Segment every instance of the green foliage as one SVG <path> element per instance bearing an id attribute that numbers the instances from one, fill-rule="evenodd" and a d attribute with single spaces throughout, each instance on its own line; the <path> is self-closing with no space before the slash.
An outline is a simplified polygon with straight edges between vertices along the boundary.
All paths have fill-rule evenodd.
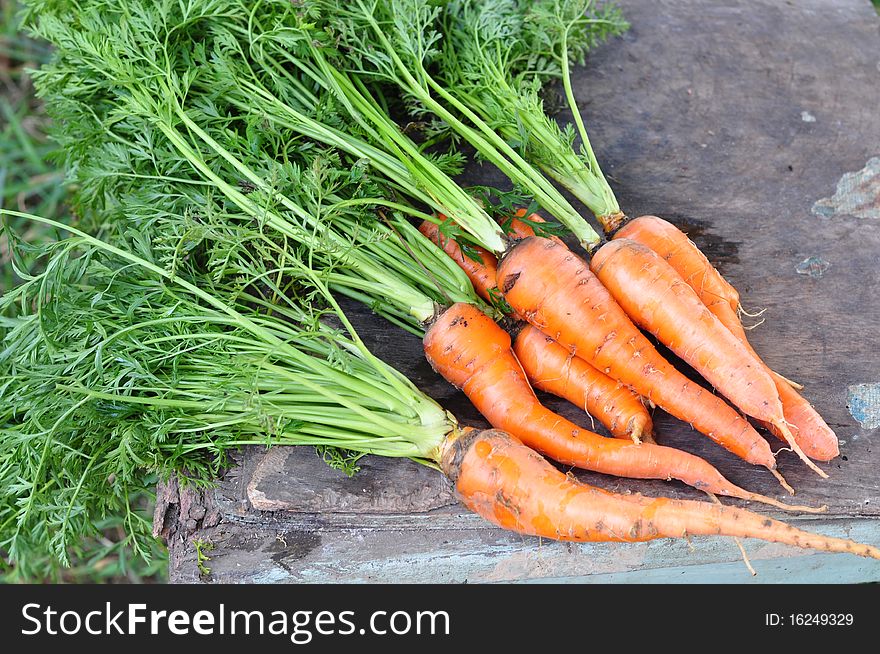
<path id="1" fill-rule="evenodd" d="M 0 0 L 0 110 L 0 208 L 30 211 L 49 217 L 70 220 L 66 208 L 68 189 L 64 172 L 51 158 L 57 146 L 46 137 L 49 121 L 42 105 L 36 98 L 27 71 L 47 62 L 50 57 L 50 47 L 41 41 L 29 38 L 20 31 L 17 1 Z M 156 540 L 147 543 L 150 550 L 146 559 L 134 554 L 129 547 L 124 515 L 108 515 L 95 522 L 95 536 L 85 537 L 70 549 L 70 567 L 61 567 L 56 557 L 32 550 L 19 566 L 0 558 L 0 584 L 26 581 L 140 583 L 165 579 L 166 552 Z M 13 254 L 26 258 L 18 266 L 27 270 L 32 264 L 25 243 L 40 244 L 58 237 L 55 229 L 17 217 L 9 220 L 9 227 L 20 239 L 19 247 L 13 253 L 4 237 L 0 235 L 0 292 L 14 286 L 19 280 L 10 264 Z M 131 503 L 139 514 L 138 520 L 150 519 L 153 484 L 149 489 L 132 496 Z"/>
<path id="2" fill-rule="evenodd" d="M 332 134 L 338 124 L 357 132 L 334 108 L 334 100 L 301 87 L 306 100 L 317 96 L 326 101 L 311 104 L 312 113 L 324 116 L 325 124 L 304 113 L 307 102 L 293 97 L 292 82 L 256 76 L 246 55 L 257 42 L 262 70 L 274 70 L 267 57 L 296 39 L 296 23 L 258 33 L 243 6 L 232 3 L 193 2 L 185 7 L 196 16 L 181 13 L 177 3 L 139 3 L 132 0 L 126 5 L 138 20 L 122 19 L 116 10 L 95 3 L 78 24 L 41 12 L 35 29 L 58 45 L 55 60 L 36 75 L 37 85 L 56 121 L 54 136 L 63 147 L 67 166 L 78 187 L 73 201 L 80 214 L 108 221 L 159 225 L 163 230 L 188 211 L 192 213 L 180 230 L 194 230 L 207 211 L 227 221 L 257 222 L 282 234 L 296 255 L 331 270 L 327 281 L 334 290 L 369 301 L 380 313 L 416 332 L 433 313 L 435 301 L 475 299 L 464 275 L 412 230 L 401 227 L 402 217 L 393 216 L 394 227 L 376 221 L 375 209 L 383 205 L 418 214 L 406 205 L 385 199 L 395 195 L 396 182 L 376 173 L 363 143 L 353 148 L 358 159 L 315 143 L 309 136 Z M 445 276 L 430 277 L 406 254 L 418 250 L 429 268 L 445 270 Z M 111 53 L 104 42 L 111 22 L 119 34 Z M 268 90 L 275 86 L 288 89 L 292 108 Z M 251 90 L 258 89 L 271 100 L 272 115 L 266 116 L 267 102 L 256 101 Z M 159 49 L 166 53 L 160 64 L 140 54 Z M 341 136 L 332 143 L 346 149 L 356 137 Z M 290 125 L 294 117 L 311 125 L 304 136 L 302 124 Z M 174 49 L 166 33 L 173 33 Z"/>
<path id="3" fill-rule="evenodd" d="M 68 566 L 86 538 L 99 538 L 101 520 L 118 515 L 125 533 L 122 545 L 147 560 L 155 547 L 149 521 L 134 500 L 150 490 L 157 478 L 181 471 L 196 485 L 210 484 L 226 462 L 227 453 L 246 444 L 318 445 L 352 451 L 430 459 L 450 426 L 445 413 L 401 375 L 371 355 L 358 340 L 328 326 L 313 292 L 331 301 L 323 285 L 294 260 L 284 269 L 271 257 L 272 245 L 255 236 L 240 241 L 241 231 L 208 225 L 203 239 L 185 255 L 168 260 L 138 229 L 115 235 L 115 247 L 82 235 L 42 247 L 40 273 L 17 270 L 26 281 L 0 300 L 2 347 L 0 364 L 0 546 L 23 577 L 41 572 L 30 567 L 48 555 Z M 283 297 L 274 275 L 288 270 L 295 274 Z"/>
<path id="4" fill-rule="evenodd" d="M 0 583 L 29 583 L 40 582 L 63 583 L 153 583 L 160 582 L 167 578 L 167 553 L 163 545 L 156 539 L 145 542 L 149 549 L 147 557 L 140 556 L 129 546 L 130 538 L 126 531 L 126 515 L 112 514 L 95 521 L 96 535 L 79 538 L 70 550 L 70 565 L 62 566 L 56 558 L 42 549 L 29 551 L 22 561 L 17 565 L 8 560 L 0 560 Z M 132 505 L 143 520 L 149 520 L 152 515 L 153 493 L 152 489 L 132 498 Z"/>
<path id="5" fill-rule="evenodd" d="M 603 40 L 628 28 L 617 9 L 611 7 L 597 8 L 591 0 L 450 0 L 442 15 L 444 39 L 443 56 L 438 59 L 439 75 L 444 84 L 526 158 L 562 184 L 599 216 L 616 213 L 619 207 L 599 167 L 571 96 L 568 103 L 581 132 L 580 150 L 575 147 L 576 131 L 573 125 L 561 127 L 546 114 L 541 89 L 549 80 L 562 79 L 568 91 L 569 63 L 582 62 L 587 51 Z"/>
<path id="6" fill-rule="evenodd" d="M 356 463 L 364 456 L 364 453 L 353 450 L 348 450 L 337 447 L 317 446 L 316 449 L 319 455 L 328 466 L 334 469 L 341 471 L 349 477 L 354 476 L 360 469 Z"/>
<path id="7" fill-rule="evenodd" d="M 453 77 L 435 77 L 434 68 L 442 69 L 442 63 L 460 55 L 447 26 L 440 30 L 443 7 L 428 0 L 353 0 L 347 4 L 329 0 L 321 4 L 327 29 L 339 42 L 332 62 L 362 80 L 396 87 L 409 102 L 410 111 L 422 117 L 430 114 L 447 125 L 450 130 L 473 147 L 482 159 L 497 167 L 517 186 L 529 192 L 542 207 L 561 222 L 585 244 L 596 243 L 600 239 L 564 196 L 509 143 L 472 103 L 469 96 L 460 92 Z M 483 84 L 491 85 L 499 82 L 493 70 L 480 68 Z M 473 31 L 476 26 L 465 24 L 461 29 Z M 500 254 L 498 245 L 486 248 Z M 460 220 L 456 213 L 443 212 Z"/>
<path id="8" fill-rule="evenodd" d="M 501 230 L 481 205 L 447 175 L 461 166 L 462 155 L 429 153 L 430 141 L 417 145 L 389 116 L 396 94 L 404 93 L 417 117 L 444 120 L 546 208 L 581 221 L 560 194 L 458 96 L 433 78 L 448 55 L 439 29 L 443 8 L 421 0 L 357 0 L 347 3 L 264 0 L 257 11 L 246 0 L 30 0 L 24 15 L 35 35 L 53 44 L 52 58 L 33 78 L 53 120 L 52 132 L 75 190 L 70 201 L 83 231 L 57 243 L 35 244 L 22 239 L 21 216 L 5 212 L 11 264 L 23 282 L 0 301 L 0 544 L 18 575 L 39 575 L 48 559 L 70 566 L 102 533 L 103 520 L 119 520 L 118 547 L 148 560 L 157 547 L 141 503 L 156 479 L 181 471 L 196 484 L 210 484 L 231 451 L 245 444 L 315 445 L 330 464 L 351 474 L 363 453 L 410 457 L 430 464 L 452 423 L 443 410 L 365 348 L 340 310 L 331 291 L 361 300 L 396 324 L 417 333 L 439 303 L 478 301 L 464 274 L 406 219 L 426 217 L 410 200 L 455 217 L 444 232 L 501 251 Z M 510 214 L 515 196 L 495 194 L 497 206 Z M 586 39 L 572 26 L 566 38 Z M 30 223 L 60 227 L 43 218 Z"/>
<path id="9" fill-rule="evenodd" d="M 228 452 L 245 444 L 314 444 L 328 461 L 350 473 L 364 452 L 429 459 L 450 425 L 445 413 L 401 376 L 373 357 L 355 336 L 328 329 L 321 306 L 335 306 L 328 288 L 372 302 L 377 310 L 413 329 L 434 310 L 434 296 L 473 297 L 461 272 L 441 276 L 443 287 L 407 254 L 455 268 L 395 210 L 376 220 L 376 211 L 394 191 L 364 160 L 326 147 L 281 122 L 271 121 L 241 86 L 247 80 L 265 90 L 280 80 L 254 78 L 240 49 L 254 42 L 239 4 L 210 2 L 152 3 L 130 1 L 123 16 L 115 4 L 58 2 L 40 8 L 34 28 L 56 45 L 53 61 L 34 76 L 55 121 L 54 134 L 76 187 L 72 201 L 82 221 L 113 245 L 103 246 L 83 236 L 43 248 L 20 241 L 10 229 L 17 272 L 27 281 L 3 298 L 3 353 L 0 357 L 0 395 L 6 408 L 0 451 L 0 544 L 21 574 L 34 574 L 26 562 L 50 558 L 69 565 L 83 540 L 96 536 L 103 517 L 119 517 L 124 527 L 124 546 L 146 558 L 155 546 L 148 524 L 129 501 L 149 489 L 155 477 L 183 471 L 197 483 L 209 483 L 223 466 Z M 347 124 L 330 101 L 311 106 L 328 130 Z"/>
<path id="10" fill-rule="evenodd" d="M 208 576 L 211 572 L 207 564 L 212 558 L 206 553 L 213 551 L 214 545 L 211 543 L 198 539 L 193 541 L 193 545 L 196 551 L 197 559 L 196 563 L 201 575 Z"/>

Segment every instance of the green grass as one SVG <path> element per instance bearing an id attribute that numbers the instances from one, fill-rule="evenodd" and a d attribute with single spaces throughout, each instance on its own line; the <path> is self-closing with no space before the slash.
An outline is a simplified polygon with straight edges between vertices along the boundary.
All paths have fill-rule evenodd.
<path id="1" fill-rule="evenodd" d="M 8 0 L 0 0 L 0 99 L 0 207 L 32 212 L 57 218 L 63 215 L 65 192 L 63 173 L 49 161 L 53 147 L 45 135 L 47 119 L 33 93 L 27 70 L 38 66 L 49 57 L 48 46 L 31 39 L 19 32 L 16 17 L 16 2 Z M 54 236 L 45 227 L 13 221 L 10 225 L 27 241 L 38 241 Z M 16 282 L 9 264 L 9 253 L 6 241 L 0 239 L 0 292 Z"/>
<path id="2" fill-rule="evenodd" d="M 29 212 L 66 222 L 71 221 L 65 202 L 67 193 L 63 171 L 50 160 L 54 147 L 46 136 L 48 119 L 34 93 L 27 71 L 45 62 L 51 53 L 47 46 L 19 32 L 16 17 L 17 5 L 13 0 L 0 0 L 0 208 Z M 120 517 L 108 516 L 99 526 L 99 533 L 88 539 L 71 555 L 72 565 L 65 569 L 49 558 L 28 561 L 28 573 L 7 564 L 0 549 L 0 583 L 35 582 L 99 583 L 157 583 L 167 578 L 167 552 L 158 545 L 154 546 L 150 563 L 135 557 L 122 544 L 124 536 Z M 38 223 L 12 220 L 9 225 L 23 240 L 33 243 L 55 238 L 55 232 Z M 0 236 L 0 294 L 17 282 L 10 263 L 8 243 Z M 145 495 L 134 500 L 146 516 L 151 515 L 153 498 Z"/>
<path id="3" fill-rule="evenodd" d="M 10 566 L 0 558 L 0 583 L 121 583 L 161 583 L 167 580 L 167 551 L 157 543 L 152 549 L 150 562 L 146 562 L 132 553 L 131 549 L 125 546 L 125 536 L 122 516 L 108 516 L 99 524 L 100 534 L 87 539 L 79 546 L 79 552 L 71 555 L 71 567 L 60 567 L 54 559 L 47 557 L 28 560 L 29 572 L 25 574 L 20 570 Z M 151 514 L 153 498 L 145 495 L 134 499 L 134 503 L 141 507 L 141 513 Z"/>

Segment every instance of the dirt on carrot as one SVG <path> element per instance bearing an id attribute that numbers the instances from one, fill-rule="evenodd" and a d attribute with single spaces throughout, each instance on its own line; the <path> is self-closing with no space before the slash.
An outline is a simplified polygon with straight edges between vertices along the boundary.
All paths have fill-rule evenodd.
<path id="1" fill-rule="evenodd" d="M 744 509 L 695 501 L 616 494 L 583 484 L 561 472 L 515 438 L 500 430 L 470 431 L 455 440 L 446 443 L 442 457 L 442 468 L 454 484 L 457 495 L 468 508 L 497 525 L 520 533 L 567 541 L 619 541 L 638 542 L 664 538 L 680 538 L 699 535 L 717 535 L 754 538 L 827 552 L 845 552 L 871 558 L 880 558 L 880 549 L 848 540 L 813 534 Z"/>

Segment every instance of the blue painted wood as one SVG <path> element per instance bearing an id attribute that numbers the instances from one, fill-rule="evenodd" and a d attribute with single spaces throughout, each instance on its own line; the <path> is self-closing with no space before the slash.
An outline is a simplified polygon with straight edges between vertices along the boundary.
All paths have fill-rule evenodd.
<path id="1" fill-rule="evenodd" d="M 646 543 L 604 543 L 570 544 L 524 537 L 481 525 L 471 529 L 381 531 L 357 530 L 300 531 L 287 529 L 281 520 L 272 527 L 227 523 L 211 531 L 207 536 L 213 547 L 208 578 L 197 570 L 194 553 L 184 557 L 174 579 L 179 582 L 264 583 L 596 583 L 846 583 L 880 581 L 880 562 L 849 555 L 830 555 L 751 540 L 742 541 L 757 575 L 751 576 L 733 540 L 726 538 L 693 538 L 690 544 L 682 540 L 665 540 Z M 880 529 L 876 520 L 837 520 L 832 523 L 819 521 L 794 521 L 796 525 L 829 535 L 849 537 L 868 542 L 880 542 Z"/>

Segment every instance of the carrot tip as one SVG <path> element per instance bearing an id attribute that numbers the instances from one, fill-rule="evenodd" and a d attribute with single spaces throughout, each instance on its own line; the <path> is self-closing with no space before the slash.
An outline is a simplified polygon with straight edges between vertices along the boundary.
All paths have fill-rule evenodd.
<path id="1" fill-rule="evenodd" d="M 787 511 L 802 513 L 813 514 L 825 513 L 828 509 L 828 505 L 822 505 L 818 507 L 813 507 L 802 505 L 796 505 L 788 504 L 767 496 L 753 493 L 747 493 L 746 499 L 760 503 Z"/>
<path id="2" fill-rule="evenodd" d="M 787 378 L 779 373 L 775 373 L 778 377 L 794 389 L 799 391 L 804 389 L 804 385 Z"/>
<path id="3" fill-rule="evenodd" d="M 793 487 L 788 484 L 788 483 L 782 475 L 778 470 L 768 468 L 773 475 L 774 475 L 785 490 L 791 495 L 795 495 L 795 491 Z"/>
<path id="4" fill-rule="evenodd" d="M 635 426 L 630 430 L 629 435 L 630 437 L 635 444 L 640 445 L 644 440 L 644 435 L 640 426 Z"/>
<path id="5" fill-rule="evenodd" d="M 794 453 L 812 470 L 822 478 L 826 479 L 830 476 L 819 468 L 803 451 L 797 443 L 787 424 L 783 418 L 772 422 L 789 445 Z"/>

